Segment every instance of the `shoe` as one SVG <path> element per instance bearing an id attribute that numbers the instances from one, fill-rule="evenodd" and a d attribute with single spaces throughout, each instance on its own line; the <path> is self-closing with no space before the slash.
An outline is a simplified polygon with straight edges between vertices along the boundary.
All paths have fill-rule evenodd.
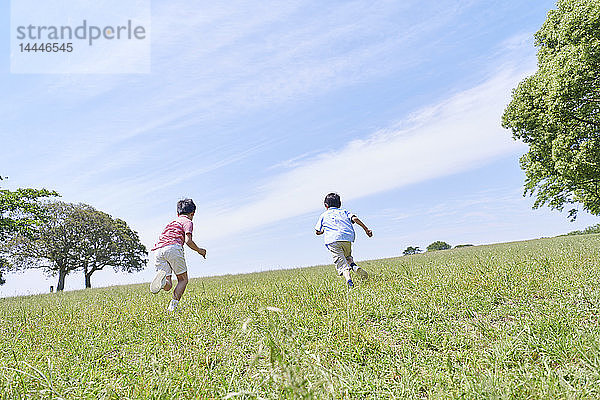
<path id="1" fill-rule="evenodd" d="M 348 288 L 351 289 L 354 287 L 353 281 L 351 279 L 347 281 Z"/>
<path id="2" fill-rule="evenodd" d="M 369 275 L 368 274 L 366 271 L 359 267 L 357 267 L 355 271 L 362 279 L 367 279 Z"/>
<path id="3" fill-rule="evenodd" d="M 177 310 L 178 305 L 179 301 L 174 299 L 172 299 L 167 308 L 167 311 L 173 312 Z"/>
<path id="4" fill-rule="evenodd" d="M 158 270 L 153 280 L 150 284 L 150 289 L 151 293 L 155 294 L 157 293 L 165 286 L 166 282 L 166 271 L 162 270 Z"/>

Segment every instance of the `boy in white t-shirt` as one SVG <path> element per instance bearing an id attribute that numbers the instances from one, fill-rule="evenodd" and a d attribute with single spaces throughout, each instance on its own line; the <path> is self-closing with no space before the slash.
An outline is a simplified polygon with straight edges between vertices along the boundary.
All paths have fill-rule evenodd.
<path id="1" fill-rule="evenodd" d="M 344 277 L 349 288 L 352 288 L 354 285 L 349 272 L 352 270 L 364 278 L 368 277 L 368 273 L 354 263 L 351 253 L 352 249 L 351 245 L 355 238 L 355 232 L 353 226 L 354 222 L 363 228 L 368 237 L 372 237 L 373 233 L 355 214 L 351 214 L 346 210 L 341 208 L 341 201 L 340 196 L 336 193 L 329 193 L 325 198 L 324 203 L 326 211 L 322 213 L 315 227 L 316 235 L 324 235 L 324 241 L 327 248 L 331 251 L 336 268 L 339 275 Z"/>
<path id="2" fill-rule="evenodd" d="M 155 254 L 155 264 L 157 272 L 154 279 L 150 284 L 150 291 L 156 294 L 162 289 L 168 291 L 172 288 L 171 274 L 175 273 L 177 280 L 177 284 L 173 292 L 173 298 L 167 308 L 168 311 L 175 311 L 188 283 L 188 277 L 183 245 L 186 244 L 190 248 L 206 258 L 206 250 L 198 247 L 192 239 L 193 225 L 192 221 L 195 213 L 196 207 L 192 199 L 180 200 L 177 204 L 177 218 L 168 224 L 164 229 L 160 236 L 158 241 L 152 250 Z"/>

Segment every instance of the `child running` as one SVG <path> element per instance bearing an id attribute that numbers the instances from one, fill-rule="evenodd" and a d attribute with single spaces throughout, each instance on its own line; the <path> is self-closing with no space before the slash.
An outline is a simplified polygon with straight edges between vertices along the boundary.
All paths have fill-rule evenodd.
<path id="1" fill-rule="evenodd" d="M 354 285 L 350 275 L 351 269 L 363 278 L 368 278 L 367 272 L 355 264 L 351 254 L 352 250 L 352 243 L 355 239 L 355 232 L 353 226 L 354 222 L 363 228 L 368 237 L 372 237 L 373 233 L 355 214 L 351 214 L 346 210 L 341 208 L 341 201 L 340 196 L 336 193 L 329 193 L 325 198 L 324 203 L 326 211 L 322 213 L 315 227 L 317 235 L 324 235 L 324 241 L 327 248 L 331 251 L 338 274 L 345 279 L 349 288 L 353 288 Z"/>
<path id="2" fill-rule="evenodd" d="M 160 235 L 157 243 L 152 250 L 155 252 L 155 266 L 157 270 L 156 276 L 150 284 L 150 291 L 155 294 L 162 289 L 169 291 L 172 287 L 171 274 L 175 273 L 177 280 L 177 284 L 173 292 L 173 298 L 166 309 L 169 311 L 175 311 L 188 283 L 188 279 L 186 262 L 184 256 L 184 244 L 201 255 L 206 259 L 206 250 L 198 247 L 192 239 L 193 224 L 192 221 L 195 213 L 196 207 L 192 199 L 184 199 L 177 202 L 177 218 L 168 224 Z"/>

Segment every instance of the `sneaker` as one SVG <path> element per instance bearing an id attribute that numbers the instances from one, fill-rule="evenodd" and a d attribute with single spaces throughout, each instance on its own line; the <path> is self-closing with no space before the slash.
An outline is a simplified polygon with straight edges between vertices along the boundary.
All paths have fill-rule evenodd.
<path id="1" fill-rule="evenodd" d="M 366 271 L 359 267 L 357 267 L 355 271 L 362 279 L 367 279 L 369 275 L 368 274 Z"/>
<path id="2" fill-rule="evenodd" d="M 165 286 L 166 282 L 166 271 L 162 270 L 158 270 L 153 280 L 150 284 L 150 289 L 151 293 L 155 294 L 157 293 Z"/>
<path id="3" fill-rule="evenodd" d="M 172 299 L 167 308 L 167 311 L 173 312 L 177 309 L 179 301 L 174 299 Z"/>
<path id="4" fill-rule="evenodd" d="M 351 289 L 354 287 L 353 281 L 351 279 L 347 281 L 348 288 Z"/>

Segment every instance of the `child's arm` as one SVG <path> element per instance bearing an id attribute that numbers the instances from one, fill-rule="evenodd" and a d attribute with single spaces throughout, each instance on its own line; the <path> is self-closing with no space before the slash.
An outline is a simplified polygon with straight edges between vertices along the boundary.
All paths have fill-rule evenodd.
<path id="1" fill-rule="evenodd" d="M 191 233 L 187 233 L 185 237 L 185 243 L 193 250 L 197 252 L 205 258 L 206 258 L 206 249 L 205 249 L 198 247 L 192 239 L 192 235 Z"/>
<path id="2" fill-rule="evenodd" d="M 316 235 L 321 235 L 324 233 L 323 224 L 323 217 L 322 214 L 315 226 Z"/>
<path id="3" fill-rule="evenodd" d="M 357 224 L 363 228 L 365 232 L 368 237 L 372 237 L 373 235 L 372 231 L 368 228 L 367 227 L 358 217 L 354 215 L 351 219 L 352 222 Z"/>

